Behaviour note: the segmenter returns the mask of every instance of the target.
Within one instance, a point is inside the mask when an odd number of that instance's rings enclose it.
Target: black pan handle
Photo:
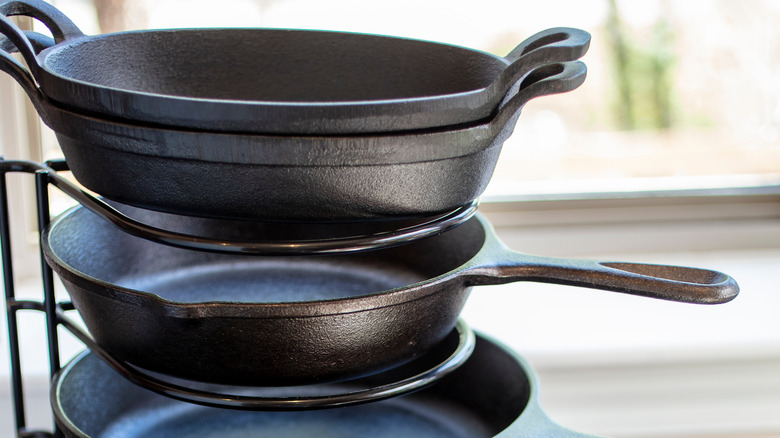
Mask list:
[[[44,1],[40,0],[0,0],[0,33],[8,39],[22,55],[29,70],[24,69],[27,76],[38,80],[40,67],[36,57],[36,44],[28,38],[27,34],[18,28],[8,17],[13,16],[26,16],[40,20],[51,32],[56,44],[85,36],[72,21],[60,11]],[[0,55],[7,55],[12,52],[6,48],[10,45],[4,42],[0,43],[5,48]],[[0,62],[4,64],[8,61],[9,56],[3,56]],[[18,68],[18,62],[14,69]]]
[[[20,62],[16,59],[6,50],[0,50],[0,71],[3,71],[7,73],[22,86],[25,91],[34,101],[39,97],[37,95],[39,91],[34,79],[29,70]],[[3,49],[9,45],[5,42],[9,40],[4,40],[0,45]],[[0,29],[4,23],[3,18],[5,17],[0,16]]]
[[[528,281],[559,284],[606,290],[673,301],[703,304],[716,304],[730,301],[738,295],[739,287],[733,278],[718,271],[680,266],[547,257],[531,255],[515,252],[498,244],[493,248],[486,248],[483,253],[487,262],[467,271],[466,282],[473,285],[500,284],[522,281]]]
[[[494,93],[502,95],[507,94],[511,86],[521,80],[531,71],[540,66],[554,62],[564,62],[576,60],[584,56],[589,47],[591,36],[588,32],[576,28],[558,27],[542,31],[528,38],[511,51],[505,58],[508,65],[499,75],[491,86],[495,88]]]
[[[490,128],[495,136],[509,124],[510,119],[518,114],[528,101],[541,96],[564,93],[578,88],[585,80],[587,72],[587,66],[582,61],[570,61],[568,62],[557,62],[538,67],[528,74],[521,82],[517,93],[500,107],[497,115],[490,123]]]
[[[36,19],[45,25],[51,32],[54,39],[57,44],[73,39],[83,37],[83,32],[64,14],[59,10],[50,4],[42,0],[0,0],[0,14],[5,17],[14,16],[27,16]]]
[[[7,73],[20,84],[32,102],[41,118],[46,122],[49,116],[49,112],[46,98],[36,84],[34,79],[27,68],[23,64],[13,57],[6,51],[0,50],[0,70]],[[0,19],[4,18],[0,15]]]
[[[36,54],[44,49],[52,46],[56,43],[51,37],[32,31],[24,31],[25,35],[31,43]],[[0,51],[11,53],[13,53],[17,51],[15,46],[8,38],[0,38]]]

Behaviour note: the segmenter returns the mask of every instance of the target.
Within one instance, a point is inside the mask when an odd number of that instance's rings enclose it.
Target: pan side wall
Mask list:
[[[235,317],[175,317],[167,313],[165,308],[152,300],[141,298],[127,299],[121,292],[58,272],[79,313],[98,344],[117,358],[151,370],[187,379],[228,384],[276,386],[338,380],[377,372],[406,362],[428,350],[450,333],[470,291],[458,284],[435,284],[433,293],[421,299],[359,312],[307,317],[254,318],[243,316],[241,304],[224,305],[234,310]]]
[[[482,193],[490,180],[501,148],[492,147],[473,154],[440,160],[388,165],[322,166],[298,166],[250,165],[179,159],[129,153],[58,135],[59,141],[71,169],[79,182],[99,194],[124,203],[157,210],[204,216],[277,219],[326,220],[424,215],[453,209],[470,202]]]

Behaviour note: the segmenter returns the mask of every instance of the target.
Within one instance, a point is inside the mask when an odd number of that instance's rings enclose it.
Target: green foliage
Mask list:
[[[660,18],[653,27],[648,41],[637,41],[623,26],[615,0],[609,0],[610,14],[606,25],[614,77],[612,92],[612,108],[618,128],[627,130],[640,129],[670,129],[674,122],[674,73],[676,58],[673,50],[674,42],[674,34],[667,20]]]

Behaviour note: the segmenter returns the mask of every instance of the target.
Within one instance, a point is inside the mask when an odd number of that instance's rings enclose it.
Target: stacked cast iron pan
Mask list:
[[[591,37],[584,31],[565,28],[550,29],[528,38],[505,58],[449,45],[389,37],[334,32],[258,29],[154,30],[85,37],[66,16],[41,0],[5,0],[0,3],[0,31],[9,39],[2,47],[22,52],[27,67],[1,51],[0,67],[23,85],[45,123],[54,129],[72,172],[85,187],[120,202],[163,211],[204,216],[315,221],[369,219],[423,215],[447,211],[469,203],[480,195],[489,181],[503,141],[511,134],[520,110],[531,98],[573,90],[585,80],[585,66],[575,61],[586,52]],[[21,31],[2,15],[30,15],[47,24],[55,40]]]
[[[7,39],[0,44],[0,68],[21,83],[45,123],[55,131],[69,166],[80,183],[111,201],[90,200],[58,217],[41,236],[45,259],[60,276],[103,358],[144,372],[206,385],[254,387],[323,384],[350,387],[430,362],[432,353],[448,343],[472,286],[524,281],[544,281],[694,303],[726,302],[738,294],[736,283],[725,274],[694,268],[539,257],[507,250],[481,215],[463,218],[459,226],[358,254],[344,248],[301,255],[218,251],[220,246],[288,237],[295,243],[347,238],[360,229],[379,237],[396,226],[412,224],[473,203],[488,183],[504,140],[510,135],[521,109],[531,98],[573,90],[585,80],[585,65],[577,60],[588,49],[589,34],[575,29],[550,29],[529,38],[504,58],[453,46],[397,38],[332,32],[255,29],[143,31],[85,37],[62,13],[40,0],[0,0],[0,30]],[[455,376],[411,397],[280,420],[275,414],[200,410],[130,385],[90,354],[79,357],[57,377],[52,398],[57,422],[68,436],[109,436],[137,426],[129,436],[181,435],[186,427],[241,434],[240,428],[261,423],[281,436],[300,435],[289,427],[347,423],[358,437],[381,425],[393,436],[425,434],[422,417],[450,436],[532,436],[570,436],[550,423],[535,404],[534,388],[521,361],[492,342],[479,337],[476,351]],[[200,236],[183,245],[127,231],[117,216],[168,233]],[[19,30],[5,16],[30,15],[46,24],[54,38]],[[416,432],[396,429],[402,424],[422,424]],[[8,54],[20,50],[27,67]],[[529,424],[523,415],[541,419]]]

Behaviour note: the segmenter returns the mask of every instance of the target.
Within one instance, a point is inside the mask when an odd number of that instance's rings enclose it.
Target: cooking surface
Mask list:
[[[61,76],[109,87],[165,95],[250,101],[337,102],[425,97],[478,90],[489,85],[506,66],[504,60],[488,54],[452,46],[405,39],[331,32],[248,29],[191,29],[137,32],[96,37],[57,48],[47,58],[45,66]],[[79,63],[70,62],[75,56]]]
[[[286,302],[340,298],[374,293],[412,284],[446,273],[464,264],[477,253],[485,238],[485,233],[478,221],[472,220],[444,234],[393,248],[359,254],[267,257],[248,255],[216,254],[170,247],[134,237],[110,225],[90,211],[81,208],[64,215],[52,227],[47,240],[53,254],[71,269],[89,277],[139,291],[155,293],[166,299],[181,303],[212,301]],[[198,226],[195,230],[209,236],[228,227],[235,233],[249,236],[285,234],[283,225],[262,234],[263,228],[255,230],[250,222],[207,220],[162,214],[146,211],[142,219],[156,226],[167,229],[186,228],[190,221]],[[123,206],[125,212],[139,213],[139,209]],[[340,226],[350,230],[350,224]],[[237,234],[232,239],[242,239]],[[241,228],[233,224],[244,224]]]
[[[487,436],[484,430],[472,414],[448,405],[419,404],[410,402],[387,402],[380,405],[369,404],[342,410],[313,411],[282,413],[219,410],[180,404],[136,410],[118,418],[116,423],[99,436],[133,438],[166,438],[170,437],[195,438],[227,438],[256,437],[259,430],[263,432],[263,436],[283,438],[341,438],[354,437],[395,438],[400,437],[461,438]]]
[[[343,298],[378,292],[415,283],[424,279],[414,272],[397,267],[380,267],[369,265],[342,265],[323,261],[319,263],[303,261],[295,263],[272,259],[259,259],[236,263],[225,262],[190,266],[180,269],[117,279],[116,284],[133,289],[156,294],[167,300],[190,303],[222,301],[227,302],[246,302],[251,295],[250,301],[268,303],[310,301]]]

